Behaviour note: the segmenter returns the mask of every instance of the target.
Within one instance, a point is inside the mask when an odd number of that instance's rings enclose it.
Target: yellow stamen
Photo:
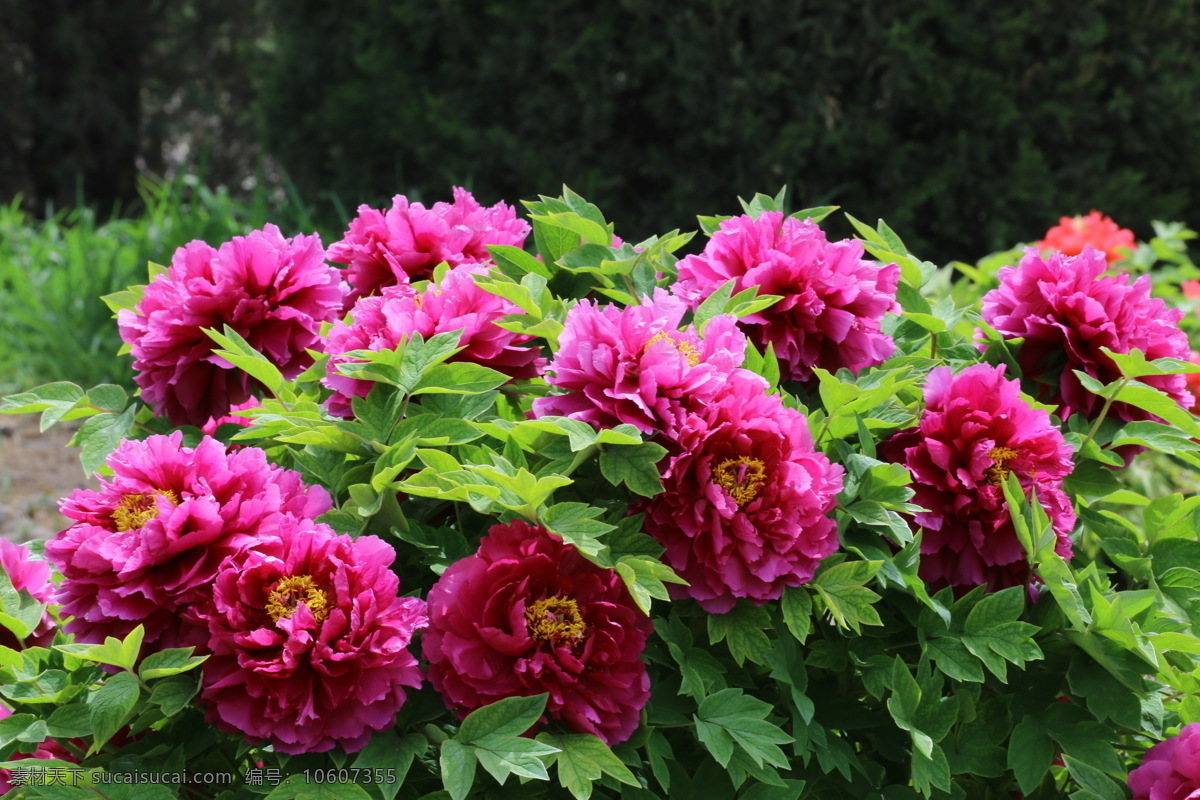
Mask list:
[[[987,483],[994,486],[1001,486],[1007,479],[1011,471],[1004,464],[1018,455],[1017,451],[1006,447],[995,447],[988,454],[995,464],[984,471],[984,478]]]
[[[713,472],[713,480],[740,506],[747,504],[757,496],[759,489],[766,477],[765,466],[761,461],[743,456],[736,459],[727,459],[721,462]]]
[[[291,617],[300,603],[304,603],[317,622],[325,620],[329,616],[328,600],[325,592],[317,587],[311,575],[294,575],[280,579],[270,592],[265,611],[277,622],[281,619]]]
[[[158,516],[158,510],[157,503],[155,499],[156,495],[166,497],[174,506],[179,504],[178,496],[171,490],[156,490],[149,493],[124,495],[110,516],[117,526],[117,530],[122,532],[141,528],[150,520]]]
[[[527,607],[525,614],[529,633],[533,638],[557,644],[566,642],[574,644],[583,638],[586,628],[575,600],[559,596],[553,596],[535,602]]]
[[[674,346],[676,350],[684,356],[690,366],[697,366],[700,362],[700,355],[694,345],[687,341],[674,338],[683,335],[676,331],[660,331],[647,342],[643,349],[643,354],[655,343],[665,340]]]

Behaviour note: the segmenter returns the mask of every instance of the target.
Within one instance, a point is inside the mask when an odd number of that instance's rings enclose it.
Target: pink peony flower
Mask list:
[[[341,309],[342,297],[338,271],[324,263],[324,253],[317,235],[285,239],[273,224],[214,248],[198,240],[176,250],[169,272],[153,278],[137,308],[119,311],[118,318],[122,339],[131,346],[143,399],[173,424],[201,426],[228,413],[231,407],[248,401],[257,382],[213,353],[215,344],[202,329],[231,327],[291,379],[313,362],[305,350],[316,344],[321,323],[333,319]]]
[[[292,754],[326,751],[340,744],[347,753],[363,748],[373,732],[390,728],[407,697],[403,687],[419,688],[423,677],[409,646],[416,630],[428,624],[423,600],[398,596],[399,580],[389,568],[396,555],[392,547],[375,536],[352,537],[335,534],[328,526],[282,514],[263,527],[258,543],[225,561],[216,574],[211,602],[201,613],[208,623],[210,659],[203,666],[202,693],[210,723],[254,741],[268,740],[277,751]]]
[[[710,613],[728,612],[741,597],[761,604],[779,598],[787,586],[798,586],[810,580],[819,562],[838,548],[836,523],[828,516],[842,487],[843,470],[814,449],[805,417],[796,410],[784,407],[779,397],[766,394],[765,380],[740,369],[731,376],[728,390],[702,409],[687,415],[673,444],[680,452],[669,459],[663,472],[664,492],[645,502],[645,529],[667,549],[663,560],[691,584],[686,588],[671,587],[676,594],[693,597]]]
[[[538,375],[544,363],[539,348],[524,346],[535,337],[513,333],[498,326],[496,322],[506,315],[524,313],[516,304],[479,288],[473,276],[485,273],[487,268],[480,264],[465,264],[449,271],[438,284],[430,286],[419,295],[409,284],[386,287],[382,295],[363,298],[356,303],[351,313],[352,323],[338,322],[328,333],[324,350],[330,354],[324,384],[336,392],[326,403],[331,414],[352,417],[350,397],[366,397],[374,384],[370,381],[351,378],[339,374],[336,366],[355,360],[342,354],[355,350],[387,350],[418,332],[425,340],[438,333],[461,330],[460,346],[465,348],[448,361],[479,363],[521,380]]]
[[[1108,264],[1127,258],[1136,246],[1134,234],[1128,229],[1119,228],[1114,220],[1094,210],[1086,216],[1066,217],[1060,218],[1059,224],[1048,231],[1043,239],[1035,244],[1042,250],[1056,251],[1067,256],[1079,255],[1087,245],[1103,253]]]
[[[785,216],[780,212],[765,212],[757,218],[742,216],[723,221],[701,254],[687,256],[678,263],[679,279],[675,291],[694,308],[730,279],[736,279],[734,293],[756,286],[760,294],[781,295],[782,299],[763,311],[740,318],[739,324],[761,351],[771,342],[780,361],[783,380],[810,381],[813,366],[835,372],[843,366],[855,374],[864,368],[882,363],[895,351],[892,339],[879,330],[883,315],[901,311],[895,299],[901,270],[896,264],[881,265],[863,258],[863,245],[850,239],[831,243],[817,224]]]
[[[28,592],[38,602],[47,605],[53,603],[53,587],[50,580],[50,568],[46,562],[32,560],[28,548],[0,538],[0,566],[15,590]],[[18,650],[25,646],[49,646],[54,636],[54,622],[48,612],[43,612],[42,619],[33,631],[21,642],[6,628],[0,627],[0,645]]]
[[[1178,735],[1155,745],[1146,752],[1140,766],[1129,773],[1128,785],[1133,794],[1133,800],[1200,800],[1200,723],[1192,723],[1183,727]]]
[[[1079,370],[1106,384],[1120,379],[1120,372],[1101,347],[1123,354],[1137,348],[1150,360],[1166,357],[1188,359],[1188,338],[1177,326],[1184,312],[1167,308],[1162,300],[1150,297],[1150,277],[1143,276],[1130,285],[1128,276],[1102,276],[1108,265],[1101,252],[1087,246],[1079,256],[1052,255],[1045,259],[1031,247],[1017,268],[1005,267],[999,271],[1000,286],[983,297],[982,319],[1007,338],[1023,338],[1016,358],[1031,390],[1039,401],[1057,405],[1064,419],[1077,412],[1093,420],[1105,401],[1085,389],[1071,370]],[[1191,404],[1184,375],[1146,376],[1141,381],[1166,393],[1186,408]],[[1113,403],[1109,416],[1123,420],[1157,419],[1149,413],[1125,403]]]
[[[56,600],[63,604],[63,613],[74,617],[65,628],[83,642],[102,642],[106,636],[123,637],[139,624],[146,626],[145,650],[204,644],[208,639],[194,618],[195,605],[207,599],[216,570],[223,560],[257,541],[261,527],[280,512],[312,518],[331,508],[331,498],[323,488],[306,486],[298,473],[271,465],[260,449],[248,447],[232,452],[206,436],[194,449],[181,446],[181,432],[165,436],[152,436],[143,441],[124,441],[106,461],[115,476],[100,479],[100,491],[78,490],[61,502],[61,510],[73,523],[45,545],[45,556],[65,577],[56,588]]]
[[[702,338],[691,325],[684,331],[677,330],[687,308],[683,302],[658,288],[652,298],[644,298],[642,304],[625,308],[580,301],[568,314],[555,359],[549,364],[547,382],[570,393],[534,399],[533,412],[535,416],[559,415],[581,420],[600,428],[628,422],[644,433],[662,431],[671,435],[688,409],[706,404],[722,390],[730,373],[743,362],[746,341],[730,315],[710,319]]]
[[[649,698],[649,678],[640,656],[652,628],[649,619],[635,606],[618,574],[590,563],[555,535],[518,520],[492,527],[476,553],[450,566],[429,593],[430,627],[422,642],[431,682],[459,716],[503,698],[548,693],[547,716],[577,732],[594,734],[611,745],[627,740],[638,727],[641,710]]]
[[[465,189],[453,187],[453,204],[438,202],[429,209],[400,195],[395,196],[390,211],[376,210],[362,204],[342,240],[329,247],[329,258],[332,262],[347,265],[347,279],[353,290],[347,298],[347,309],[361,297],[378,294],[385,286],[430,278],[437,264],[446,262],[453,266],[468,263],[490,262],[487,245],[507,245],[521,247],[530,230],[529,224],[517,218],[514,209],[502,202],[484,209]]]
[[[1004,379],[1005,367],[982,364],[969,367],[955,377],[947,366],[931,371],[925,391],[926,407],[917,426],[894,434],[880,446],[881,458],[905,465],[913,475],[914,503],[929,510],[915,514],[913,525],[923,528],[919,577],[936,588],[986,585],[993,591],[1026,583],[1030,578],[1026,554],[1014,530],[1001,486],[1010,474],[1015,474],[1027,496],[1035,495],[1047,511],[1057,536],[1056,552],[1065,559],[1073,554],[1069,535],[1076,521],[1072,505],[1062,488],[1062,481],[1073,469],[1072,450],[1044,410],[1034,408],[1021,399],[1018,381]]]

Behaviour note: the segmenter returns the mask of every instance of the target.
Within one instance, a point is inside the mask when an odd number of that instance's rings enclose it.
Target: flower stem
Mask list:
[[[1116,388],[1109,396],[1105,398],[1105,402],[1101,409],[1100,413],[1089,430],[1085,438],[1080,447],[1081,453],[1088,443],[1093,439],[1099,428],[1106,417],[1114,401],[1115,396],[1120,392],[1129,381],[1129,378],[1122,378],[1118,383]]]

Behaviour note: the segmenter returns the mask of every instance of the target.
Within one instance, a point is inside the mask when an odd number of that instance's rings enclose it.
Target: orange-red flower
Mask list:
[[[1088,216],[1062,217],[1058,225],[1050,229],[1036,245],[1043,250],[1055,250],[1065,255],[1078,255],[1087,244],[1104,253],[1108,263],[1124,260],[1136,246],[1134,234],[1130,230],[1119,227],[1111,218],[1093,210]]]

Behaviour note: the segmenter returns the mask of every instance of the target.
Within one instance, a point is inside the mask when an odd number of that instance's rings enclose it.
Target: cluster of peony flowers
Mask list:
[[[482,364],[519,380],[535,377],[545,363],[538,348],[525,346],[534,337],[514,333],[494,324],[507,315],[524,313],[519,307],[507,300],[480,288],[474,278],[486,272],[487,265],[468,263],[450,270],[440,280],[419,293],[408,283],[385,287],[381,295],[361,298],[352,308],[350,322],[339,322],[330,329],[323,345],[325,352],[330,354],[323,383],[335,392],[326,403],[330,413],[345,418],[352,417],[351,397],[366,397],[374,383],[341,375],[337,366],[356,360],[344,354],[357,350],[379,351],[392,349],[416,333],[427,339],[439,333],[462,330],[459,345],[463,349],[448,360]]]
[[[783,298],[765,310],[743,317],[738,324],[761,350],[772,344],[785,380],[812,381],[814,366],[834,372],[843,367],[856,374],[864,368],[882,363],[894,352],[893,340],[879,329],[883,315],[901,311],[895,299],[901,270],[896,264],[881,265],[863,258],[863,245],[851,239],[830,243],[817,223],[785,216],[780,212],[766,212],[757,217],[742,216],[724,220],[701,254],[684,257],[678,264],[679,281],[674,290],[694,308],[729,280],[735,279],[734,293],[755,287],[760,294],[779,295]]]
[[[646,529],[667,549],[663,560],[690,583],[683,591],[713,613],[729,611],[740,597],[760,604],[779,597],[786,586],[797,586],[811,579],[818,563],[838,547],[836,527],[828,515],[842,486],[842,469],[814,449],[804,416],[766,393],[766,381],[740,367],[746,342],[731,316],[710,318],[702,334],[693,327],[678,330],[686,308],[683,302],[660,289],[637,305],[624,308],[581,301],[568,314],[557,355],[548,368],[547,383],[570,392],[534,400],[534,415],[561,415],[588,422],[599,429],[626,422],[664,443],[673,455],[661,468],[665,491],[646,503]]]
[[[346,277],[352,289],[345,299],[347,309],[362,297],[380,293],[384,287],[430,278],[438,264],[445,262],[452,266],[490,262],[487,245],[522,246],[530,230],[528,223],[517,218],[514,209],[502,202],[487,208],[483,207],[465,189],[453,187],[453,203],[437,202],[429,210],[419,203],[410,203],[406,197],[397,194],[390,210],[377,210],[363,204],[343,237],[329,248],[329,261],[346,266]]]
[[[173,424],[201,426],[228,413],[232,406],[246,402],[258,382],[213,353],[216,345],[203,330],[231,327],[291,379],[313,362],[306,349],[317,344],[321,323],[332,320],[342,307],[342,292],[338,271],[324,262],[325,254],[317,235],[285,239],[275,225],[266,225],[262,230],[234,238],[216,249],[198,240],[176,250],[169,271],[154,277],[137,307],[118,312],[120,335],[131,348],[136,376],[143,400]]]
[[[1138,348],[1150,360],[1167,357],[1187,360],[1190,351],[1186,334],[1177,326],[1184,312],[1167,308],[1163,300],[1150,297],[1150,276],[1143,276],[1130,284],[1128,276],[1106,276],[1107,262],[1102,253],[1087,246],[1078,256],[1055,253],[1045,258],[1032,247],[1016,267],[1004,267],[999,272],[1000,286],[983,297],[982,318],[1006,339],[1024,339],[1016,355],[1029,391],[1040,401],[1058,406],[1058,414],[1065,419],[1075,413],[1094,420],[1105,401],[1084,388],[1073,370],[1078,370],[1108,385],[1121,377],[1118,368],[1101,348],[1124,354]],[[1184,375],[1147,376],[1139,380],[1166,393],[1187,409],[1193,404]],[[1124,421],[1154,419],[1150,413],[1125,403],[1114,403],[1109,414]]]
[[[101,479],[100,491],[79,490],[63,501],[62,510],[74,523],[45,545],[46,556],[64,576],[53,597],[73,619],[65,627],[82,642],[101,642],[107,636],[123,636],[140,624],[144,626],[146,651],[186,645],[212,657],[205,665],[202,690],[212,722],[256,740],[267,739],[282,753],[326,751],[338,743],[349,751],[362,747],[372,731],[386,729],[406,698],[402,687],[421,684],[414,657],[405,650],[417,629],[425,625],[424,602],[397,596],[398,580],[388,569],[395,551],[372,536],[351,540],[312,520],[332,506],[326,490],[305,485],[298,473],[269,464],[261,450],[247,447],[232,453],[207,436],[194,448],[182,447],[182,433],[124,442],[107,461],[114,477]]]
[[[1195,800],[1200,797],[1200,723],[1192,723],[1183,727],[1176,736],[1154,745],[1146,752],[1140,765],[1128,775],[1128,785],[1133,794],[1133,800]]]
[[[627,740],[638,727],[641,710],[649,698],[649,678],[640,655],[653,628],[648,617],[637,608],[617,572],[594,565],[556,535],[518,520],[491,527],[476,553],[450,566],[429,593],[429,627],[422,646],[429,663],[429,679],[459,716],[503,698],[548,693],[546,716],[578,732],[592,733],[611,745]]]
[[[1082,253],[1085,247],[1091,247],[1103,253],[1109,264],[1126,259],[1137,246],[1133,232],[1120,227],[1110,218],[1094,210],[1086,216],[1061,217],[1058,225],[1048,230],[1044,238],[1036,243],[1036,247],[1044,251],[1054,251],[1066,256],[1073,256]]]
[[[1070,536],[1076,515],[1061,482],[1073,469],[1072,450],[1045,410],[1033,408],[1020,397],[1019,381],[1004,379],[1005,368],[979,364],[954,375],[947,366],[932,370],[925,388],[925,409],[916,427],[892,434],[880,447],[881,457],[907,467],[913,476],[914,502],[927,510],[913,516],[913,528],[923,528],[919,576],[934,588],[987,586],[992,591],[1027,583],[1031,576],[1025,552],[1016,535],[1001,484],[1015,474],[1027,496],[1034,497],[1045,507],[1057,537],[1056,552],[1065,559],[1072,555]]]

